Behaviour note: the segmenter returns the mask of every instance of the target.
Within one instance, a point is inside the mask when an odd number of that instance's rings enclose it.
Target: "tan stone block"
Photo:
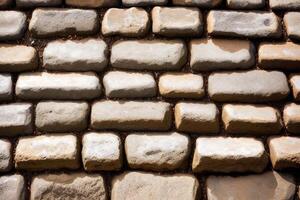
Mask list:
[[[284,107],[283,116],[284,121],[287,131],[294,134],[300,134],[300,105],[293,103],[289,104],[288,104]]]

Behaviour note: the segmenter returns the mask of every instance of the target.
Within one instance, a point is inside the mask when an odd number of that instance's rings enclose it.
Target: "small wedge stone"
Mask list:
[[[136,6],[149,6],[160,5],[164,5],[168,3],[168,0],[122,0],[122,4],[125,6],[129,7]]]
[[[48,43],[44,50],[43,55],[43,65],[46,69],[50,70],[65,71],[102,71],[107,66],[108,62],[107,56],[108,50],[106,43],[102,40],[94,39],[86,39],[84,40],[73,40],[61,41],[61,40]]]
[[[210,8],[215,7],[221,3],[223,1],[221,0],[172,0],[172,2],[174,5],[183,6],[192,6],[206,8]]]
[[[177,103],[175,107],[175,124],[178,131],[188,132],[195,133],[218,133],[219,131],[219,123],[218,116],[219,112],[215,104],[194,103],[190,103],[180,102],[182,103]]]
[[[300,134],[300,105],[294,104],[296,103],[290,103],[292,104],[287,104],[284,109],[283,113],[283,117],[286,129],[288,130],[288,132],[295,134]]]
[[[0,139],[0,172],[6,172],[10,170],[12,166],[12,151],[11,144],[8,140]],[[0,192],[1,190],[1,185],[0,187]]]
[[[13,86],[12,79],[11,75],[7,74],[0,74],[0,101],[4,101],[11,100],[13,95],[13,88],[12,88]]]
[[[118,170],[122,167],[123,159],[123,152],[122,142],[119,136],[113,133],[109,133],[104,132],[100,133],[91,132],[84,135],[82,142],[83,147],[82,148],[82,160],[85,170],[90,171],[97,171],[101,170],[106,171]]]
[[[271,9],[275,9],[290,10],[299,10],[300,8],[300,0],[283,0],[285,1],[281,0],[269,0],[269,2]]]
[[[296,74],[297,75],[292,75],[290,78],[290,83],[292,87],[293,92],[293,96],[296,101],[300,101],[300,75]]]
[[[16,175],[12,175],[0,176],[0,185],[1,199],[6,200],[25,200],[25,184],[26,184],[24,179],[23,176],[15,174]]]
[[[264,1],[266,0],[227,0],[227,6],[232,9],[256,9],[264,7],[266,2]]]
[[[23,12],[15,11],[0,11],[0,41],[5,40],[14,40],[19,39],[24,36],[23,35],[27,27],[26,20],[26,16]]]
[[[202,98],[205,94],[204,83],[203,77],[202,76],[197,74],[179,73],[165,73],[159,77],[159,84],[158,82],[160,94],[164,97],[171,98],[191,98],[198,99]]]
[[[16,3],[17,7],[27,7],[25,8],[32,7],[43,7],[60,6],[62,4],[62,0],[16,0]]]
[[[102,32],[104,36],[118,35],[132,37],[137,37],[145,35],[148,32],[150,24],[148,13],[143,9],[133,7],[133,8],[126,9],[112,8],[107,11],[104,16],[102,23]]]
[[[191,145],[190,140],[187,136],[174,132],[172,133],[142,133],[132,134],[126,137],[125,144],[125,148],[127,160],[130,168],[134,169],[138,169],[158,171],[165,171],[178,169],[183,167],[188,161],[190,150]]]
[[[300,12],[289,12],[284,15],[284,22],[288,36],[290,37],[288,38],[296,39],[300,40],[300,24],[298,23],[300,20]]]
[[[50,169],[76,169],[80,167],[78,155],[79,154],[78,149],[79,148],[76,137],[73,135],[57,135],[50,135],[32,136],[28,137],[20,138],[16,148],[15,157],[15,167],[18,169],[28,170],[32,171]]]
[[[80,7],[90,8],[109,7],[117,6],[119,4],[119,0],[83,0],[85,1],[79,0],[65,0],[66,5]]]

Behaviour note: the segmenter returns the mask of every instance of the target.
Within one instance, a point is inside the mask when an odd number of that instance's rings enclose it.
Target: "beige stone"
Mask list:
[[[0,11],[0,17],[1,15],[0,22],[0,41],[5,40],[14,40],[22,38],[27,27],[26,21],[26,17],[25,13],[17,11]]]
[[[1,199],[6,200],[25,200],[25,182],[23,176],[15,174],[14,175],[10,175],[0,176],[0,185]]]
[[[298,12],[289,12],[284,15],[284,22],[288,36],[293,39],[300,39],[300,26],[298,22],[300,21],[300,13]],[[299,4],[300,6],[300,2],[299,0]]]
[[[218,6],[222,1],[223,0],[172,0],[172,2],[174,5],[183,6],[193,6],[205,8],[210,8]]]
[[[119,2],[118,0],[83,0],[66,0],[65,3],[70,6],[84,7],[87,8],[109,7],[116,6],[120,3]]]
[[[300,101],[300,75],[298,74],[294,74],[296,75],[292,75],[290,78],[290,85],[292,86],[293,96],[295,100],[296,101]]]
[[[27,8],[30,7],[44,7],[59,6],[61,5],[63,1],[61,0],[16,0],[16,3],[17,7],[23,7],[21,8],[25,7]]]
[[[2,139],[0,139],[0,172],[6,172],[10,170],[12,166],[12,149],[11,144],[8,140]],[[1,185],[0,187],[1,188]],[[1,189],[0,190],[1,192]]]
[[[300,134],[300,105],[293,103],[289,104],[287,104],[284,109],[283,114],[284,123],[286,128],[288,132],[296,134]]]
[[[164,5],[168,3],[168,0],[122,0],[122,4],[125,6],[131,7],[132,6],[149,6],[160,5]]]
[[[290,10],[294,10],[294,9],[296,10],[300,9],[300,0],[283,0],[285,1],[281,0],[269,0],[269,2],[271,9],[277,9]]]
[[[11,100],[13,96],[13,87],[12,76],[9,74],[0,74],[0,101],[4,101]]]
[[[265,0],[227,0],[227,6],[232,9],[256,9],[264,7],[266,3]]]

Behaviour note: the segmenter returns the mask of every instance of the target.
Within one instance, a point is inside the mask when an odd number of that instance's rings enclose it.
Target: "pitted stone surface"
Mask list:
[[[218,5],[223,1],[221,0],[172,0],[172,2],[174,5],[183,6],[193,6],[206,8],[210,8],[214,7]]]
[[[0,74],[0,101],[1,101],[11,100],[12,99],[13,91],[13,84],[11,75],[7,74]]]
[[[11,144],[8,140],[2,139],[0,141],[0,172],[6,172],[10,170],[12,166],[12,149]],[[1,188],[0,190],[1,192]]]
[[[20,39],[23,35],[27,26],[26,21],[26,17],[25,13],[17,11],[0,11],[0,17],[1,15],[0,22],[0,41],[3,40],[11,40]]]
[[[288,132],[295,134],[300,134],[300,105],[293,103],[289,104],[287,104],[284,108],[283,113],[283,117],[285,125],[286,128]]]
[[[16,5],[19,7],[44,7],[59,6],[61,5],[63,1],[61,0],[16,0]]]
[[[89,8],[107,7],[116,6],[117,6],[119,2],[119,0],[83,0],[65,0],[66,5],[73,6]]]
[[[25,181],[23,177],[23,176],[15,174],[16,175],[10,175],[0,176],[0,185],[1,199],[10,200],[25,200]]]

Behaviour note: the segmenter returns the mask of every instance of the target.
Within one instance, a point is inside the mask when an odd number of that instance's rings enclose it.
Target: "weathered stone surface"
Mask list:
[[[288,36],[289,38],[296,39],[300,40],[300,24],[298,23],[300,20],[300,13],[298,12],[289,12],[284,15],[284,22]]]
[[[133,8],[126,9],[112,8],[108,10],[105,14],[103,18],[102,25],[102,32],[104,36],[118,35],[132,37],[136,37],[145,35],[148,32],[150,24],[148,13],[143,9],[133,7]]]
[[[85,7],[91,8],[106,7],[117,6],[119,2],[119,0],[83,0],[85,1],[79,0],[66,0],[65,3],[70,6]]]
[[[0,0],[0,9],[4,9],[8,7],[12,4],[12,0]]]
[[[62,4],[62,0],[16,0],[16,5],[19,7],[41,7],[60,6]]]
[[[242,40],[236,40],[214,39],[198,39],[196,40],[192,40],[190,44],[190,48],[191,56],[190,65],[193,70],[200,71],[209,71],[222,69],[223,70],[242,69],[246,69],[251,67],[255,65],[255,49],[252,43],[248,41]]]
[[[293,96],[296,101],[300,101],[300,75],[296,74],[297,75],[292,75],[290,78],[290,83],[292,87],[293,92]]]
[[[26,20],[26,16],[23,12],[15,11],[0,11],[0,41],[3,40],[13,40],[21,38],[23,36],[24,32],[27,27]]]
[[[44,50],[43,55],[43,65],[46,69],[50,70],[67,71],[101,71],[107,66],[108,62],[107,56],[108,52],[107,45],[103,40],[95,39],[86,39],[84,40],[72,40],[62,41],[60,40],[48,43]]]
[[[191,146],[189,137],[175,132],[170,133],[142,133],[132,134],[126,137],[125,144],[125,148],[127,160],[130,168],[137,169],[160,171],[174,170],[182,167],[187,164]]]
[[[223,1],[221,0],[172,0],[172,1],[174,5],[183,6],[195,6],[199,7],[210,8],[214,7],[218,5]]]
[[[201,137],[196,140],[196,148],[194,154],[192,166],[194,172],[227,172],[225,173],[234,172],[262,172],[266,167],[268,163],[268,159],[267,154],[265,151],[263,143],[261,141],[251,138],[211,137]]]
[[[284,109],[283,114],[284,121],[286,128],[288,131],[288,132],[296,134],[300,134],[300,105],[294,104],[296,103],[290,103],[292,104],[287,104]]]
[[[154,97],[156,94],[156,83],[154,78],[152,74],[148,73],[129,72],[115,71],[109,71],[103,78],[103,84],[105,88],[105,92],[107,97],[114,98],[129,98],[150,97]]]
[[[17,135],[31,134],[33,132],[32,123],[32,105],[28,103],[15,103],[11,104],[4,104],[0,105],[0,135],[2,136],[13,137]]]
[[[177,103],[175,107],[175,124],[178,131],[197,133],[218,133],[219,131],[219,123],[218,116],[219,112],[215,104],[207,103],[209,104],[201,103],[194,103],[180,102],[182,103]]]
[[[163,5],[167,4],[168,0],[122,0],[122,4],[125,6],[131,7],[132,6],[150,6],[159,5]]]
[[[29,26],[29,30],[30,30],[34,37],[40,37],[38,38],[47,37],[60,36],[64,36],[72,34],[82,35],[86,35],[95,33],[99,29],[99,25],[98,16],[95,10],[68,9],[37,9],[33,11]]]
[[[267,135],[278,134],[282,128],[282,124],[280,115],[279,111],[271,107],[266,106],[248,105],[236,105],[228,104],[224,106],[223,105],[222,118],[225,127],[225,131],[229,133],[236,134],[263,135]]]
[[[283,0],[285,1],[281,0],[269,0],[270,7],[273,9],[284,9],[289,10],[293,9],[297,10],[300,9],[300,0]]]
[[[32,47],[21,45],[0,45],[0,71],[3,72],[17,72],[33,70],[37,68],[38,66],[38,59],[36,50]]]
[[[276,37],[281,37],[281,24],[279,20],[275,14],[271,12],[252,12],[230,11],[210,11],[207,18],[207,25],[208,33],[212,35],[226,36],[247,37],[270,37],[268,38]]]
[[[128,69],[149,70],[177,70],[181,68],[185,64],[187,60],[187,50],[185,44],[180,40],[154,40],[150,41],[144,40],[136,40],[134,41],[119,41],[113,44],[111,52],[111,63],[113,67],[120,68]]]
[[[122,167],[123,159],[123,152],[122,142],[119,136],[113,133],[108,132],[104,132],[100,133],[91,132],[84,135],[82,141],[82,160],[85,170],[90,171],[106,170],[109,171],[114,170],[118,170]]]
[[[198,8],[168,7],[154,7],[152,10],[152,19],[153,23],[152,27],[153,33],[165,36],[194,36],[202,34],[203,25],[202,14]]]
[[[6,172],[10,170],[11,169],[12,159],[11,143],[7,140],[1,139],[0,142],[0,172]],[[0,192],[1,190],[1,185],[0,187]]]
[[[101,86],[98,78],[95,73],[88,72],[86,73],[55,73],[39,72],[34,73],[26,73],[19,75],[16,85],[16,95],[23,99],[92,99],[101,96]]]
[[[266,2],[264,1],[266,0],[227,0],[227,6],[232,9],[256,9],[264,7]]]
[[[13,90],[12,86],[13,87],[12,79],[11,75],[7,74],[0,74],[0,101],[1,101],[11,100],[12,99],[13,91],[11,90]]]
[[[291,200],[294,198],[295,190],[295,184],[293,179],[291,176],[284,174],[280,174],[274,171],[272,172],[267,172],[262,174],[254,175],[250,175],[234,177],[226,176],[211,176],[208,178],[206,183],[207,187],[207,196],[208,200],[230,199],[231,200],[254,200]]]
[[[200,198],[198,193],[199,183],[197,179],[194,176],[185,174],[161,175],[141,172],[140,172],[126,172],[114,178],[112,182],[112,187],[111,200],[123,200],[127,199],[134,200],[141,200],[139,199],[148,200],[158,199],[179,200],[194,200]]]
[[[72,135],[64,135],[55,134],[49,135],[31,136],[20,138],[17,144],[15,155],[15,166],[17,169],[34,170],[55,169],[59,169],[63,168],[68,169],[75,169],[79,168],[78,148],[78,144],[76,136]]]
[[[289,168],[297,168],[297,170],[300,166],[300,138],[287,136],[282,136],[280,137],[272,137],[268,139],[269,150],[270,152],[270,157],[273,167],[275,170],[279,170]]]
[[[152,102],[148,101],[144,102],[136,101],[108,101],[106,100],[97,102],[92,105],[91,118],[91,126],[96,129],[105,129],[128,130],[142,130],[165,131],[171,127],[172,115],[171,105],[169,103],[161,102]]]
[[[71,174],[53,174],[41,175],[34,177],[31,186],[31,195],[30,199],[33,200],[59,199],[70,200],[74,199],[87,200],[107,200],[105,185],[104,180],[101,175],[96,174],[74,173]]]
[[[81,131],[87,128],[88,122],[89,109],[89,105],[85,102],[62,102],[48,101],[46,102],[39,102],[36,107],[36,116],[35,125],[39,131],[50,132],[66,132]]]
[[[278,44],[270,43],[265,43],[260,45],[258,54],[259,56],[259,65],[261,68],[268,69],[272,69],[291,70],[295,70],[299,69],[300,61],[300,45],[292,42],[288,42],[284,43],[276,43]]]
[[[1,199],[10,200],[25,200],[25,182],[23,176],[19,175],[7,175],[5,176],[0,176],[0,185]]]
[[[192,98],[197,99],[201,98],[205,95],[204,82],[203,77],[200,75],[188,73],[166,73],[160,76],[158,86],[159,84],[159,90],[160,94],[164,97],[171,98]]]
[[[285,99],[289,93],[289,88],[288,84],[287,79],[284,73],[275,71],[252,70],[247,72],[215,73],[209,76],[208,83],[208,91],[209,95],[213,100],[218,101],[229,101],[252,102],[260,102],[277,101]]]

